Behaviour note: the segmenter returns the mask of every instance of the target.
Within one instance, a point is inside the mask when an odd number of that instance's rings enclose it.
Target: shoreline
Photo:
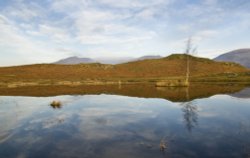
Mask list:
[[[102,79],[74,80],[37,80],[21,81],[23,80],[18,81],[0,82],[0,88],[11,88],[26,87],[47,86],[70,86],[75,87],[79,86],[92,85],[92,86],[97,85],[105,86],[106,85],[126,85],[147,84],[154,85],[157,87],[183,87],[184,79],[183,77],[174,77],[172,78],[152,78],[122,79]],[[220,77],[216,76],[217,77],[211,77],[207,76],[209,77],[191,77],[189,83],[192,84],[209,84],[222,85],[233,84],[246,85],[250,85],[250,76],[236,77],[232,78],[224,77],[225,76]]]

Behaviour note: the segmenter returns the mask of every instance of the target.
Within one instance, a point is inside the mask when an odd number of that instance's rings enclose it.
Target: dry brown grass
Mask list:
[[[99,83],[97,82],[106,83],[116,81],[133,81],[145,79],[156,79],[176,77],[181,77],[185,76],[186,70],[186,55],[172,55],[165,58],[131,62],[123,64],[115,65],[93,64],[64,65],[46,64],[41,64],[21,66],[9,67],[0,67],[0,86],[5,84],[12,83],[15,87],[15,83],[31,83],[39,85],[56,85],[56,83],[62,82],[71,84],[75,83],[81,85],[83,81],[85,82],[89,81]],[[190,76],[209,76],[218,74],[229,73],[240,73],[249,71],[249,70],[237,64],[231,63],[220,62],[216,62],[211,60],[202,58],[190,57]]]

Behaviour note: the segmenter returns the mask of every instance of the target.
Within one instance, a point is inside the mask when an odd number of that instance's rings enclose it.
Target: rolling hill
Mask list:
[[[139,82],[147,81],[148,82],[154,82],[159,79],[172,78],[184,77],[186,72],[187,55],[175,54],[164,58],[156,59],[150,59],[115,65],[111,65],[95,63],[89,64],[66,65],[50,64],[41,64],[7,67],[0,67],[0,86],[12,86],[47,85],[67,85],[96,84],[102,84],[103,81],[106,84],[117,84],[118,80],[124,83]],[[190,75],[193,76],[207,78],[207,76],[214,76],[222,74],[228,74],[233,73],[233,74],[249,72],[249,70],[242,66],[234,63],[226,62],[218,62],[208,59],[189,56],[190,62]]]
[[[214,59],[216,61],[221,61],[234,62],[242,65],[248,68],[250,68],[250,49],[240,49],[236,50],[223,54],[219,56]]]

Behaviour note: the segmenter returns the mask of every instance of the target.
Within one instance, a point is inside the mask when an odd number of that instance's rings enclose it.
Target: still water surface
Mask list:
[[[129,97],[125,96],[100,94],[102,95],[67,95],[52,97],[22,97],[0,96],[0,157],[3,158],[71,158],[113,158],[117,157],[122,158],[162,158],[166,157],[171,158],[194,158],[199,157],[206,158],[210,157],[231,158],[250,157],[250,99],[246,98],[242,99],[226,95],[215,95],[208,98],[196,99],[186,102],[172,102],[165,99]],[[51,107],[50,102],[54,100],[60,100],[64,104],[60,107]],[[163,150],[160,150],[160,143],[167,147]]]

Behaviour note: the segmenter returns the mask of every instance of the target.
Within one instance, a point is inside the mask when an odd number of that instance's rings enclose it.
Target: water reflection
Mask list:
[[[238,132],[239,138],[238,136],[239,140],[237,140],[242,142],[242,156],[247,158],[250,157],[250,145],[248,141],[250,141],[250,139],[248,138],[244,138],[244,140],[241,140],[242,137],[240,137],[246,134],[246,133],[250,133],[250,125],[248,121],[246,122],[241,122],[239,123]]]
[[[232,94],[236,97],[241,97],[246,94],[248,94],[249,90],[247,90],[248,85],[238,85],[226,84],[222,85],[206,84],[194,84],[189,87],[189,96],[187,101],[186,88],[182,87],[155,87],[155,85],[148,84],[144,85],[143,84],[139,85],[117,85],[95,86],[79,86],[75,87],[65,86],[51,86],[35,87],[29,86],[31,87],[7,88],[0,88],[0,96],[43,96],[47,96],[70,95],[87,95],[94,94],[92,95],[108,94],[128,96],[134,97],[151,98],[161,98],[169,100],[175,102],[184,102],[191,101],[198,98],[206,98],[218,94]]]
[[[62,107],[62,103],[59,101],[55,101],[55,100],[51,102],[50,105],[53,109],[61,109]]]
[[[231,94],[230,95],[234,97],[241,98],[250,98],[250,88],[244,88],[244,89],[238,92]]]
[[[194,101],[190,101],[190,102],[183,103],[181,104],[182,108],[184,121],[186,128],[189,132],[192,132],[192,129],[196,126],[198,125],[198,115],[197,113],[198,109],[196,105],[193,103],[195,103]]]
[[[188,100],[190,100],[189,95],[189,87],[186,87],[186,99],[187,101],[180,104],[182,108],[183,113],[183,117],[186,128],[189,132],[192,132],[192,129],[196,126],[198,125],[198,108],[195,101],[194,100],[190,101]]]
[[[181,93],[185,92],[185,98],[188,102],[177,103],[162,99],[152,98],[150,99],[112,95],[89,95],[45,97],[0,97],[0,156],[5,158],[24,157],[28,158],[35,157],[61,158],[72,157],[104,158],[117,157],[127,157],[131,158],[140,157],[146,158],[159,157],[183,158],[188,157],[220,157],[224,158],[237,157],[245,157],[249,156],[250,137],[248,137],[250,133],[249,123],[250,115],[250,99],[239,100],[226,95],[218,95],[204,99],[199,99],[190,101],[190,89],[180,90]],[[53,100],[59,101],[65,105],[57,110],[48,106]]]

